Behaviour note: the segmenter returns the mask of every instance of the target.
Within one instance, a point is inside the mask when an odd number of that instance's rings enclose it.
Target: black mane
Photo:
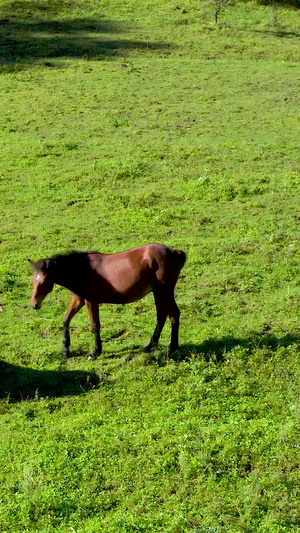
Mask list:
[[[61,273],[65,273],[67,269],[71,273],[77,272],[75,274],[82,276],[88,272],[90,264],[88,255],[91,253],[99,253],[97,252],[90,252],[72,251],[62,254],[58,254],[51,257],[47,259],[42,259],[38,261],[33,263],[33,267],[34,271],[41,271],[46,273],[59,275]]]

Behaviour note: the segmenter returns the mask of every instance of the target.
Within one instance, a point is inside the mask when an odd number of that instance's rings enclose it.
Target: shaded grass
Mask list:
[[[105,59],[122,54],[127,50],[160,49],[169,48],[163,43],[146,42],[119,38],[114,40],[104,34],[126,33],[126,27],[119,23],[107,20],[89,19],[60,20],[48,21],[38,20],[32,21],[32,17],[29,12],[29,20],[19,20],[15,17],[2,19],[2,41],[0,47],[0,51],[4,65],[1,70],[7,70],[24,68],[38,60],[44,60],[44,65],[52,68],[56,65],[49,60],[62,58]]]
[[[24,368],[1,361],[1,378],[0,399],[6,398],[9,402],[19,401],[23,401],[41,397],[56,397],[68,395],[76,395],[84,393],[98,385],[99,377],[94,373],[90,373],[82,371],[67,371],[61,370],[59,371],[35,370],[28,368]]]

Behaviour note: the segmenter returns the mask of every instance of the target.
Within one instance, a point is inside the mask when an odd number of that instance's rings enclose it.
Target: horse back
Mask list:
[[[186,254],[181,251],[173,249],[161,244],[149,244],[144,246],[135,248],[121,252],[110,254],[104,254],[94,253],[90,254],[90,263],[94,273],[93,280],[93,288],[98,287],[99,298],[104,302],[113,303],[125,303],[138,300],[144,297],[145,295],[154,290],[157,285],[162,283],[171,289],[175,287],[180,271],[184,264],[186,259]]]
[[[147,253],[145,253],[146,247],[140,247],[121,252],[110,254],[103,254],[93,253],[89,254],[91,270],[91,284],[95,297],[99,302],[106,303],[129,303],[140,299],[153,290],[152,275]]]

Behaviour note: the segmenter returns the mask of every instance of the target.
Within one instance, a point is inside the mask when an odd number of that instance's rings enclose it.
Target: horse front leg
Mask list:
[[[70,334],[69,329],[71,320],[75,315],[84,305],[84,299],[75,294],[74,293],[73,298],[73,299],[66,315],[64,319],[64,325],[63,348],[63,356],[67,358],[70,354],[69,350],[70,344]]]
[[[86,301],[86,305],[88,309],[91,321],[92,328],[95,338],[95,347],[93,352],[88,358],[89,360],[93,360],[100,356],[102,352],[102,343],[100,335],[100,327],[99,308],[99,304],[92,302]]]

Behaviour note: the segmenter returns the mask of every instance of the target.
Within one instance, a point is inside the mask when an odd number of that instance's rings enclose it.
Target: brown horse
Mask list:
[[[34,271],[33,282],[34,287],[30,305],[35,309],[39,309],[46,295],[52,291],[54,284],[58,284],[73,292],[73,300],[64,320],[64,332],[63,353],[64,357],[69,357],[70,337],[69,328],[71,320],[78,311],[86,304],[88,309],[95,338],[95,348],[93,354],[88,358],[95,359],[102,353],[102,344],[100,334],[99,304],[104,303],[125,304],[139,300],[149,293],[153,292],[156,306],[157,318],[157,323],[150,342],[145,348],[148,352],[158,343],[167,315],[171,321],[171,333],[170,352],[178,349],[179,324],[180,312],[175,300],[174,291],[180,272],[186,260],[186,254],[161,244],[149,244],[144,246],[113,254],[105,254],[98,252],[73,252],[62,255],[58,255],[32,263]]]

